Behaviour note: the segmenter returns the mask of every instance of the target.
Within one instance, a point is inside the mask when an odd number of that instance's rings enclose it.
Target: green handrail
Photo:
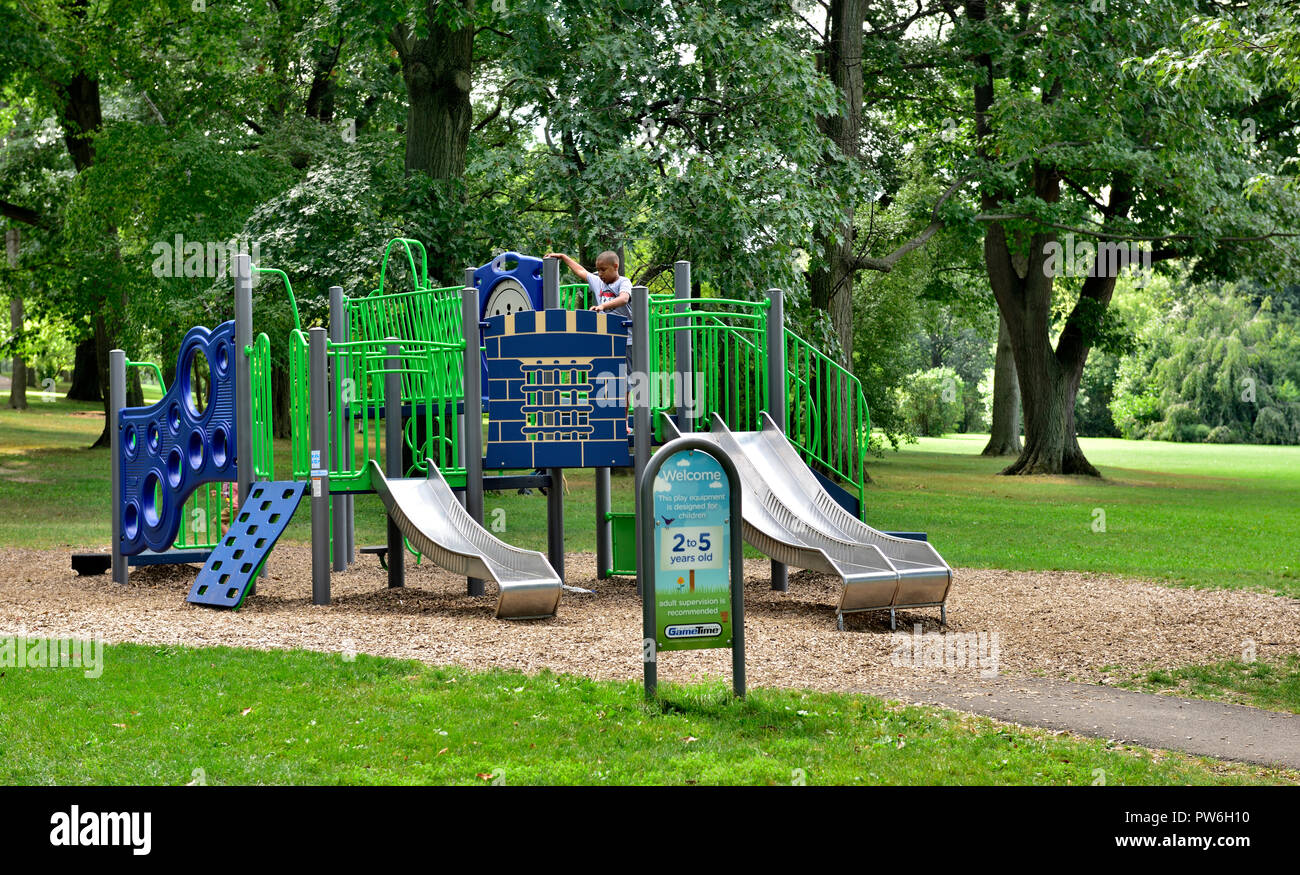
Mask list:
[[[163,378],[161,370],[158,364],[151,362],[138,362],[129,360],[124,363],[127,368],[134,367],[140,367],[152,369],[156,377],[161,390],[165,394],[167,390],[165,382]]]
[[[384,294],[384,287],[388,260],[392,249],[395,244],[402,244],[405,250],[413,279],[417,290],[423,290],[428,286],[427,269],[427,253],[423,245],[420,241],[410,238],[393,238],[386,245],[382,259],[379,287],[376,291],[380,295]],[[421,268],[417,271],[413,254],[411,249],[412,244],[420,250],[421,258]]]
[[[296,300],[290,281],[286,273],[280,269],[270,268],[254,267],[253,270],[259,273],[268,273],[280,276],[285,286],[290,302],[294,320],[295,329],[300,330],[302,327]]]

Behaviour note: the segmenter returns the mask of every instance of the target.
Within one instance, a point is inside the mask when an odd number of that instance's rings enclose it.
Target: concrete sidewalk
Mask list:
[[[1300,715],[1262,710],[1250,707],[1039,678],[999,678],[988,680],[965,678],[944,682],[921,681],[904,689],[863,689],[854,691],[917,704],[932,704],[1028,726],[1071,731],[1081,735],[1223,759],[1300,769]]]

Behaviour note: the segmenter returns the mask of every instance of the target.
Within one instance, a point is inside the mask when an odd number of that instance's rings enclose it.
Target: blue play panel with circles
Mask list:
[[[237,480],[234,321],[229,321],[212,330],[199,326],[191,329],[181,343],[174,382],[159,402],[145,407],[121,409],[118,419],[123,484],[121,506],[113,510],[122,516],[122,554],[133,555],[148,550],[166,552],[177,536],[186,499],[203,483]],[[201,355],[207,362],[207,378],[195,394],[195,361]]]
[[[241,504],[236,516],[198,575],[187,598],[189,602],[213,607],[234,608],[239,607],[269,554],[292,518],[304,494],[309,481],[260,481],[252,484],[249,495]]]

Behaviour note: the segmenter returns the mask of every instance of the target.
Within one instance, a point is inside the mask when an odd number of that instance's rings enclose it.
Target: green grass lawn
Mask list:
[[[983,436],[928,439],[871,462],[867,520],[879,528],[924,531],[954,567],[988,567],[1021,570],[1083,570],[1137,576],[1197,586],[1264,589],[1300,597],[1300,447],[1194,445],[1083,438],[1081,445],[1105,478],[996,476],[1007,461],[979,457]],[[85,451],[101,427],[97,406],[61,400],[22,412],[0,409],[0,543],[35,547],[106,546],[109,532],[109,461],[107,451]],[[485,511],[504,510],[504,539],[529,549],[546,549],[545,498],[508,493],[486,496]],[[569,550],[595,552],[594,472],[571,469],[566,504],[566,544]],[[383,543],[385,512],[375,496],[358,497],[358,543]],[[614,509],[632,509],[631,478],[613,477]],[[286,534],[288,541],[309,541],[309,514],[301,511]],[[277,471],[289,478],[289,444],[279,440],[276,447]]]
[[[565,675],[432,668],[409,661],[305,652],[117,645],[106,648],[101,677],[87,680],[79,668],[7,669],[0,676],[1,699],[24,707],[0,709],[0,784],[333,784],[793,784],[1105,784],[1110,785],[1295,782],[1293,773],[1114,746],[1099,740],[1077,740],[934,709],[894,706],[866,696],[757,689],[738,702],[721,685],[665,689],[662,704],[645,704],[639,682],[612,683]]]
[[[1288,711],[1300,715],[1300,654],[1290,654],[1280,661],[1268,662],[1261,660],[1246,662],[1235,660],[1208,665],[1188,666],[1170,670],[1155,670],[1120,680],[1120,686],[1147,692],[1165,692],[1197,698],[1221,700],[1276,711]]]

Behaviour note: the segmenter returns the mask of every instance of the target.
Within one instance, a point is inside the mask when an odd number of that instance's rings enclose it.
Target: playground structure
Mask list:
[[[389,515],[386,561],[390,588],[404,586],[406,550],[466,578],[469,595],[483,596],[487,579],[497,584],[497,617],[516,619],[552,616],[564,586],[563,468],[596,468],[597,575],[602,578],[637,573],[637,515],[611,512],[610,468],[632,466],[639,484],[656,442],[693,433],[733,460],[742,479],[745,541],[772,558],[772,587],[787,590],[787,564],[836,575],[844,585],[836,615],[866,610],[895,610],[945,605],[952,571],[923,536],[883,534],[862,522],[869,416],[858,380],[784,326],[782,291],[770,290],[764,300],[691,297],[690,263],[674,265],[674,294],[650,295],[645,287],[634,288],[632,321],[587,310],[587,285],[559,285],[559,261],[506,253],[466,273],[464,286],[432,288],[421,243],[397,238],[385,248],[377,290],[354,299],[331,287],[329,328],[302,329],[288,276],[239,256],[234,264],[235,319],[212,330],[194,328],[182,344],[174,384],[155,405],[124,408],[126,359],[122,350],[111,354],[112,408],[119,412],[113,447],[113,578],[125,584],[131,564],[205,561],[188,599],[208,606],[236,608],[252,593],[272,549],[305,496],[311,504],[313,604],[330,604],[330,574],[355,562],[354,497],[374,492]],[[269,338],[251,335],[253,273],[279,275],[288,294],[296,326],[288,339],[293,480],[275,481],[270,425]],[[527,487],[547,489],[548,547],[545,554],[515,548],[483,528],[483,491]],[[189,365],[198,351],[211,363],[207,402],[195,405]],[[404,256],[413,288],[397,292],[385,287],[392,255]],[[632,374],[626,373],[627,328],[632,332]]]

